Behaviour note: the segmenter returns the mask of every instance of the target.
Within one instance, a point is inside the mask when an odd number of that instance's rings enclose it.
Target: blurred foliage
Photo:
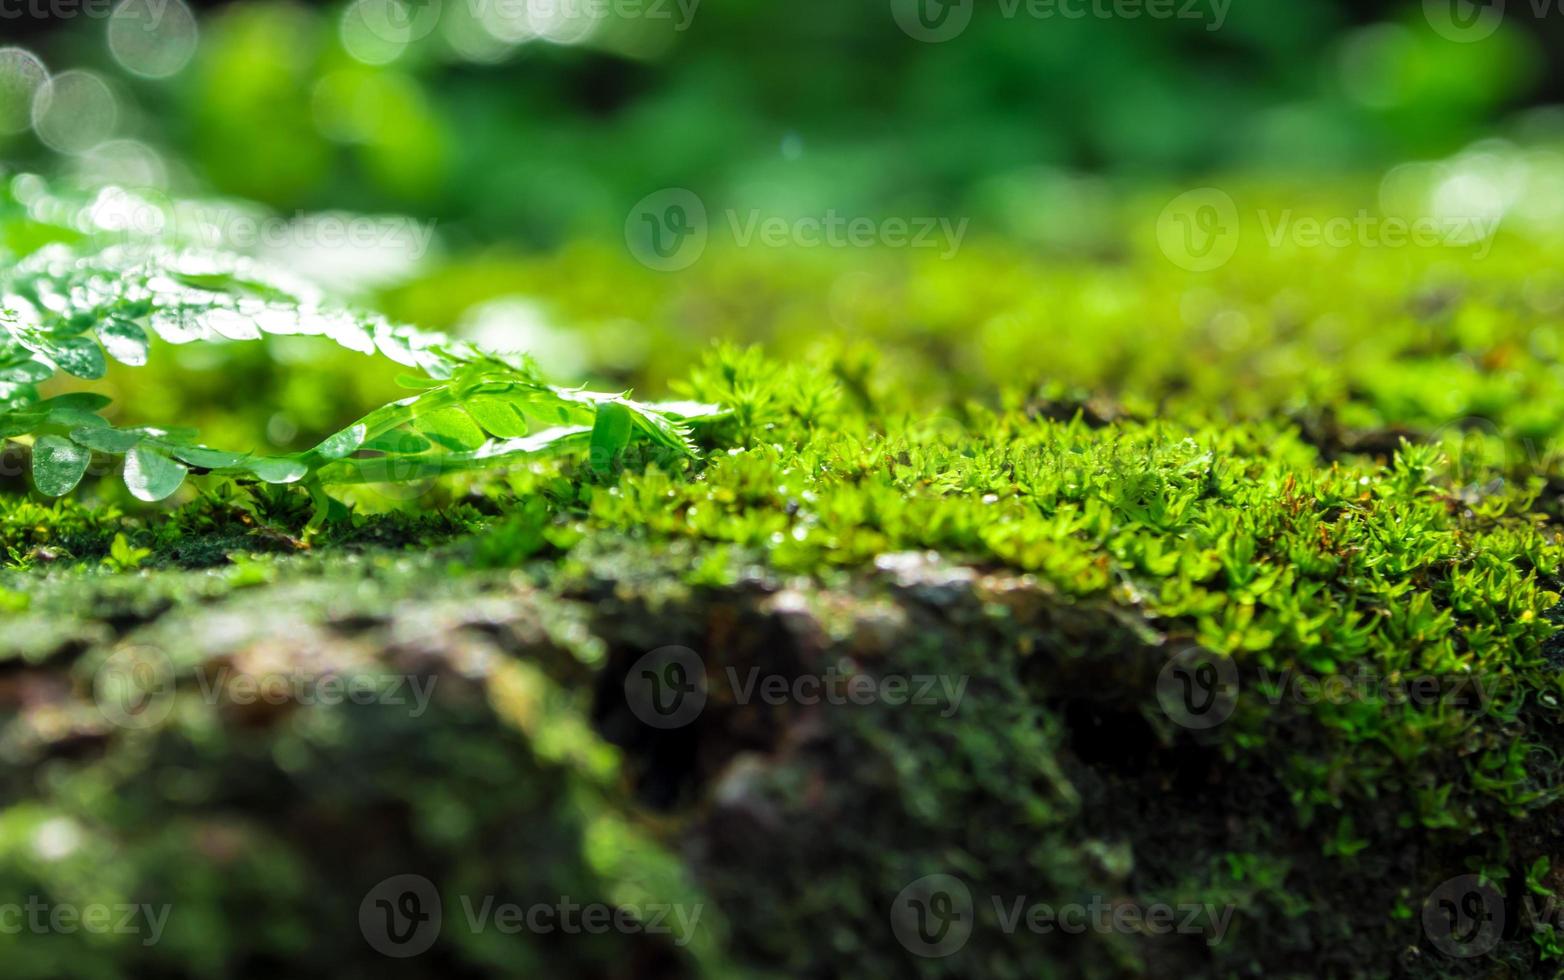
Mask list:
[[[839,209],[855,213],[960,212],[1001,230],[1020,202],[1034,207],[1053,190],[1038,175],[1084,172],[1133,177],[1238,169],[1317,174],[1453,153],[1521,99],[1537,78],[1540,55],[1533,38],[1508,23],[1481,44],[1459,43],[1436,32],[1413,3],[1378,24],[1353,24],[1339,6],[1318,0],[1193,5],[1196,16],[1182,19],[1031,18],[1004,4],[982,3],[959,40],[936,44],[917,42],[898,29],[887,3],[779,5],[747,0],[693,5],[606,4],[599,15],[504,21],[524,3],[423,0],[399,36],[385,24],[391,0],[362,0],[345,8],[267,2],[236,4],[206,13],[195,61],[170,79],[114,78],[122,135],[160,149],[172,180],[289,209],[322,207],[404,211],[440,219],[453,236],[551,246],[576,235],[616,235],[630,205],[650,191],[674,185],[784,213]],[[65,32],[44,49],[54,59],[116,69],[87,30]],[[10,150],[25,159],[27,140]]]

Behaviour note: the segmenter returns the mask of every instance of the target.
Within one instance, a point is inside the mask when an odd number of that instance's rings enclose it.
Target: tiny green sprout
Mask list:
[[[1551,868],[1550,859],[1545,855],[1537,858],[1529,867],[1526,874],[1526,887],[1535,894],[1549,898],[1555,894],[1554,889],[1546,882]]]
[[[117,533],[112,541],[109,553],[104,560],[104,564],[118,571],[128,571],[136,569],[152,554],[152,549],[133,547],[123,533]]]

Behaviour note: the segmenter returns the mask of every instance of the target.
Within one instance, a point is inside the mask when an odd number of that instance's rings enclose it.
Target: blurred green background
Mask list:
[[[1488,134],[1531,143],[1550,141],[1562,124],[1544,106],[1555,88],[1552,25],[1523,7],[1495,20],[1463,0],[1376,4],[1289,0],[1153,0],[1150,6],[1106,0],[976,0],[950,8],[966,27],[946,41],[922,40],[904,26],[920,1],[935,15],[947,0],[779,3],[743,0],[360,0],[343,6],[244,1],[193,10],[180,0],[88,1],[92,14],[14,17],[0,25],[53,76],[53,104],[28,127],[24,108],[41,68],[10,51],[0,67],[0,154],[17,166],[46,167],[53,154],[86,176],[246,197],[279,209],[391,211],[439,220],[446,244],[505,243],[545,249],[577,237],[617,236],[629,208],[646,194],[670,186],[785,213],[963,213],[980,229],[1030,240],[1087,219],[1110,191],[1104,181],[1162,179],[1229,171],[1320,175],[1363,172],[1405,160],[1443,157]]]

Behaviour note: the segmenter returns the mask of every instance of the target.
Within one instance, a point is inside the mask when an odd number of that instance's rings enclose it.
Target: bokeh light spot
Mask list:
[[[38,91],[48,79],[48,72],[42,61],[24,49],[12,46],[0,48],[0,135],[11,135],[25,131],[30,127],[32,118],[32,105]]]
[[[114,10],[107,28],[108,47],[115,60],[127,71],[147,78],[165,78],[176,74],[189,64],[197,49],[199,34],[196,18],[183,0],[125,0]]]
[[[59,74],[39,87],[33,100],[32,115],[34,128],[41,140],[52,149],[65,153],[76,154],[86,152],[105,140],[113,130],[119,113],[115,97],[103,80],[96,75],[85,71],[73,70]]]

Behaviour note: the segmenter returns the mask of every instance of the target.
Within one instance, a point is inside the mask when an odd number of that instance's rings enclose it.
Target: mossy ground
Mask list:
[[[925,257],[711,254],[688,276],[659,279],[588,246],[545,260],[471,262],[384,298],[393,312],[432,325],[499,291],[539,291],[599,376],[730,406],[732,415],[697,432],[701,461],[627,457],[608,475],[567,459],[495,475],[354,495],[354,517],[314,530],[307,495],[207,483],[178,510],[151,512],[114,498],[109,481],[73,501],[45,505],[14,478],[0,502],[7,806],[0,818],[0,877],[8,894],[170,904],[166,938],[0,935],[10,973],[116,976],[405,975],[1306,976],[1550,976],[1564,947],[1535,910],[1551,897],[1560,805],[1559,509],[1563,280],[1547,271],[1548,242],[1502,236],[1480,262],[1440,250],[1246,248],[1219,272],[1190,276],[1143,247],[1133,227],[1119,246],[1074,259],[979,243],[948,262]],[[701,905],[704,925],[686,947],[658,935],[471,932],[459,923],[461,895],[550,903],[563,894],[582,902]],[[240,704],[208,686],[220,669],[297,678],[356,672],[439,679],[425,714],[397,705]],[[950,705],[762,703],[734,697],[726,678],[754,667],[787,678],[920,676],[963,685]],[[374,956],[358,923],[360,900],[397,873],[438,882],[448,921],[430,952],[403,961]],[[1023,903],[1231,909],[1231,927],[1170,934],[1006,930],[1000,910]],[[647,652],[677,645],[697,654],[711,688],[705,711],[681,728],[650,726],[627,705],[625,680]],[[1484,874],[1504,897],[1506,933],[1480,956],[1456,957],[1429,939],[1423,908],[1444,881]],[[920,958],[897,936],[898,895],[934,873],[957,877],[971,892],[972,938],[949,957]],[[95,677],[122,650],[166,656],[178,686],[166,718],[146,728],[115,726],[95,702]],[[1230,717],[1208,728],[1170,709],[1158,681],[1185,651],[1233,669]],[[290,387],[334,392],[291,409],[306,429],[345,417],[336,361],[293,361]],[[198,412],[168,371],[115,380],[158,392],[151,413]],[[212,410],[207,423],[260,429],[271,409]],[[706,351],[706,333],[759,343]]]

